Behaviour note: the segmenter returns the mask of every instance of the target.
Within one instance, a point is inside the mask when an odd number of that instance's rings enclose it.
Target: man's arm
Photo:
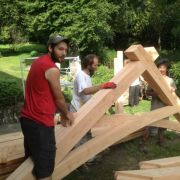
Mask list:
[[[99,86],[95,86],[87,88],[86,88],[81,92],[86,95],[90,95],[95,93],[102,89],[100,85]]]
[[[60,111],[62,117],[66,122],[67,120],[70,125],[71,125],[73,120],[74,120],[73,116],[70,113],[67,108],[67,107],[63,94],[61,90],[60,81],[60,71],[56,68],[52,68],[48,69],[45,73],[45,76],[48,81],[52,91],[54,98],[56,104],[59,111]]]
[[[102,89],[112,89],[116,88],[116,84],[112,82],[107,82],[105,83],[104,83],[98,86],[89,87],[84,89],[82,92],[83,93],[86,95],[94,94],[95,93]]]

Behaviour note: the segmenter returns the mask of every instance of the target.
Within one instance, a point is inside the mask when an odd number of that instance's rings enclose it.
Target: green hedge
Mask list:
[[[170,71],[171,75],[175,81],[177,88],[177,93],[179,97],[180,95],[180,61],[179,61],[175,63],[174,62]]]
[[[109,68],[113,68],[114,60],[114,59],[117,55],[117,52],[114,50],[110,49],[106,47],[101,50],[100,51],[98,54],[98,55],[100,58],[100,63],[109,67]]]
[[[0,103],[0,107],[3,108],[6,106],[9,106],[14,105],[18,102],[24,101],[23,100],[23,92],[22,90],[17,82],[18,81],[12,80],[8,80],[4,81],[0,81],[0,99],[1,99]]]
[[[93,81],[93,85],[98,85],[105,82],[110,81],[114,74],[113,73],[113,69],[111,69],[106,66],[100,65],[102,66],[99,66],[97,71],[95,73],[92,80]]]
[[[42,53],[46,52],[46,46],[44,45],[39,44],[23,43],[24,44],[20,44],[4,45],[0,45],[0,51],[2,55],[2,56],[7,55],[9,55],[15,53],[29,53],[33,51],[38,51],[36,52]]]
[[[65,87],[62,92],[63,92],[64,97],[66,102],[69,103],[71,102],[72,98],[72,88],[70,87]]]

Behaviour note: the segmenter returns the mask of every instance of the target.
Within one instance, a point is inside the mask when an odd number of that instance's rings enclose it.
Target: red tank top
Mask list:
[[[54,114],[56,110],[56,107],[52,92],[49,84],[45,77],[45,71],[49,69],[54,67],[58,68],[49,55],[48,54],[42,56],[33,62],[27,78],[26,84],[25,95],[25,100],[24,105],[21,112],[21,116],[26,117],[37,122],[45,125],[46,126],[54,126]]]

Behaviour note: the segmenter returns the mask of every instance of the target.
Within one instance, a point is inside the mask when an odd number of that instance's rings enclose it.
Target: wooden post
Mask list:
[[[114,58],[114,76],[121,70],[123,69],[123,51],[117,51],[117,58]],[[118,114],[123,112],[123,95],[119,97],[115,103],[115,113]]]

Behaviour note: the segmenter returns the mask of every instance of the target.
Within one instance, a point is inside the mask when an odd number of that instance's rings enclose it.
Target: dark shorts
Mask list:
[[[26,158],[31,157],[34,163],[34,168],[32,173],[38,178],[43,178],[51,176],[54,170],[56,149],[55,138],[54,127],[47,127],[41,124],[39,124],[34,121],[24,117],[21,117],[20,121],[23,134],[24,134],[24,140],[25,156]]]

